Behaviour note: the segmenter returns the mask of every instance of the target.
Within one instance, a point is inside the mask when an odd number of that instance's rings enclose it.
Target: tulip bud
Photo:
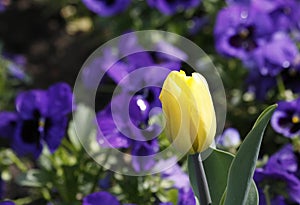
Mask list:
[[[184,153],[188,151],[192,154],[206,150],[212,143],[216,132],[216,118],[213,103],[207,83],[204,77],[198,73],[192,73],[192,76],[186,76],[185,71],[172,71],[167,77],[163,85],[161,93],[159,97],[162,103],[162,107],[166,120],[166,124],[165,131],[168,138],[172,142],[176,149]]]

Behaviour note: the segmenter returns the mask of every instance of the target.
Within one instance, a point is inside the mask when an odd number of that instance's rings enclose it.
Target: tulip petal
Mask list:
[[[200,152],[208,148],[212,142],[216,131],[216,124],[215,113],[212,100],[207,83],[204,77],[197,73],[193,73],[192,76],[186,76],[184,71],[176,72],[178,71],[172,71],[165,80],[160,96],[164,113],[166,118],[166,133],[169,139],[172,141],[176,148],[183,152],[190,151],[190,153]]]

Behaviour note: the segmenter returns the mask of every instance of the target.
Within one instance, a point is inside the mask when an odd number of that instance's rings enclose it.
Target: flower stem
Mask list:
[[[198,194],[200,198],[200,204],[203,205],[208,205],[212,204],[212,202],[208,185],[204,168],[202,162],[200,154],[197,153],[197,154],[192,155],[192,160],[194,164],[196,177],[197,181]]]
[[[266,185],[263,190],[263,192],[265,196],[266,205],[271,205],[271,202],[269,192],[269,188],[271,188],[267,185]]]
[[[279,93],[281,98],[285,99],[286,98],[285,93],[285,89],[286,91],[285,87],[282,77],[279,75],[278,74],[276,81],[277,79],[277,85]]]

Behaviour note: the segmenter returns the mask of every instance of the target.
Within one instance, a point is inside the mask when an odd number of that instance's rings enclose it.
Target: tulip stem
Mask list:
[[[192,160],[194,164],[196,177],[197,181],[198,194],[200,199],[200,204],[203,205],[211,205],[212,203],[212,202],[209,189],[205,172],[202,162],[201,157],[201,155],[197,153],[192,155]]]

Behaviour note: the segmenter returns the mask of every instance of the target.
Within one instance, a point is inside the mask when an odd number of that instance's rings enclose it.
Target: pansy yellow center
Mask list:
[[[45,118],[40,118],[38,122],[38,130],[41,132],[43,132],[45,127]]]
[[[239,34],[242,39],[246,39],[249,35],[249,30],[247,29],[242,29]]]
[[[292,122],[295,124],[300,122],[300,120],[299,116],[295,115],[292,117]]]

